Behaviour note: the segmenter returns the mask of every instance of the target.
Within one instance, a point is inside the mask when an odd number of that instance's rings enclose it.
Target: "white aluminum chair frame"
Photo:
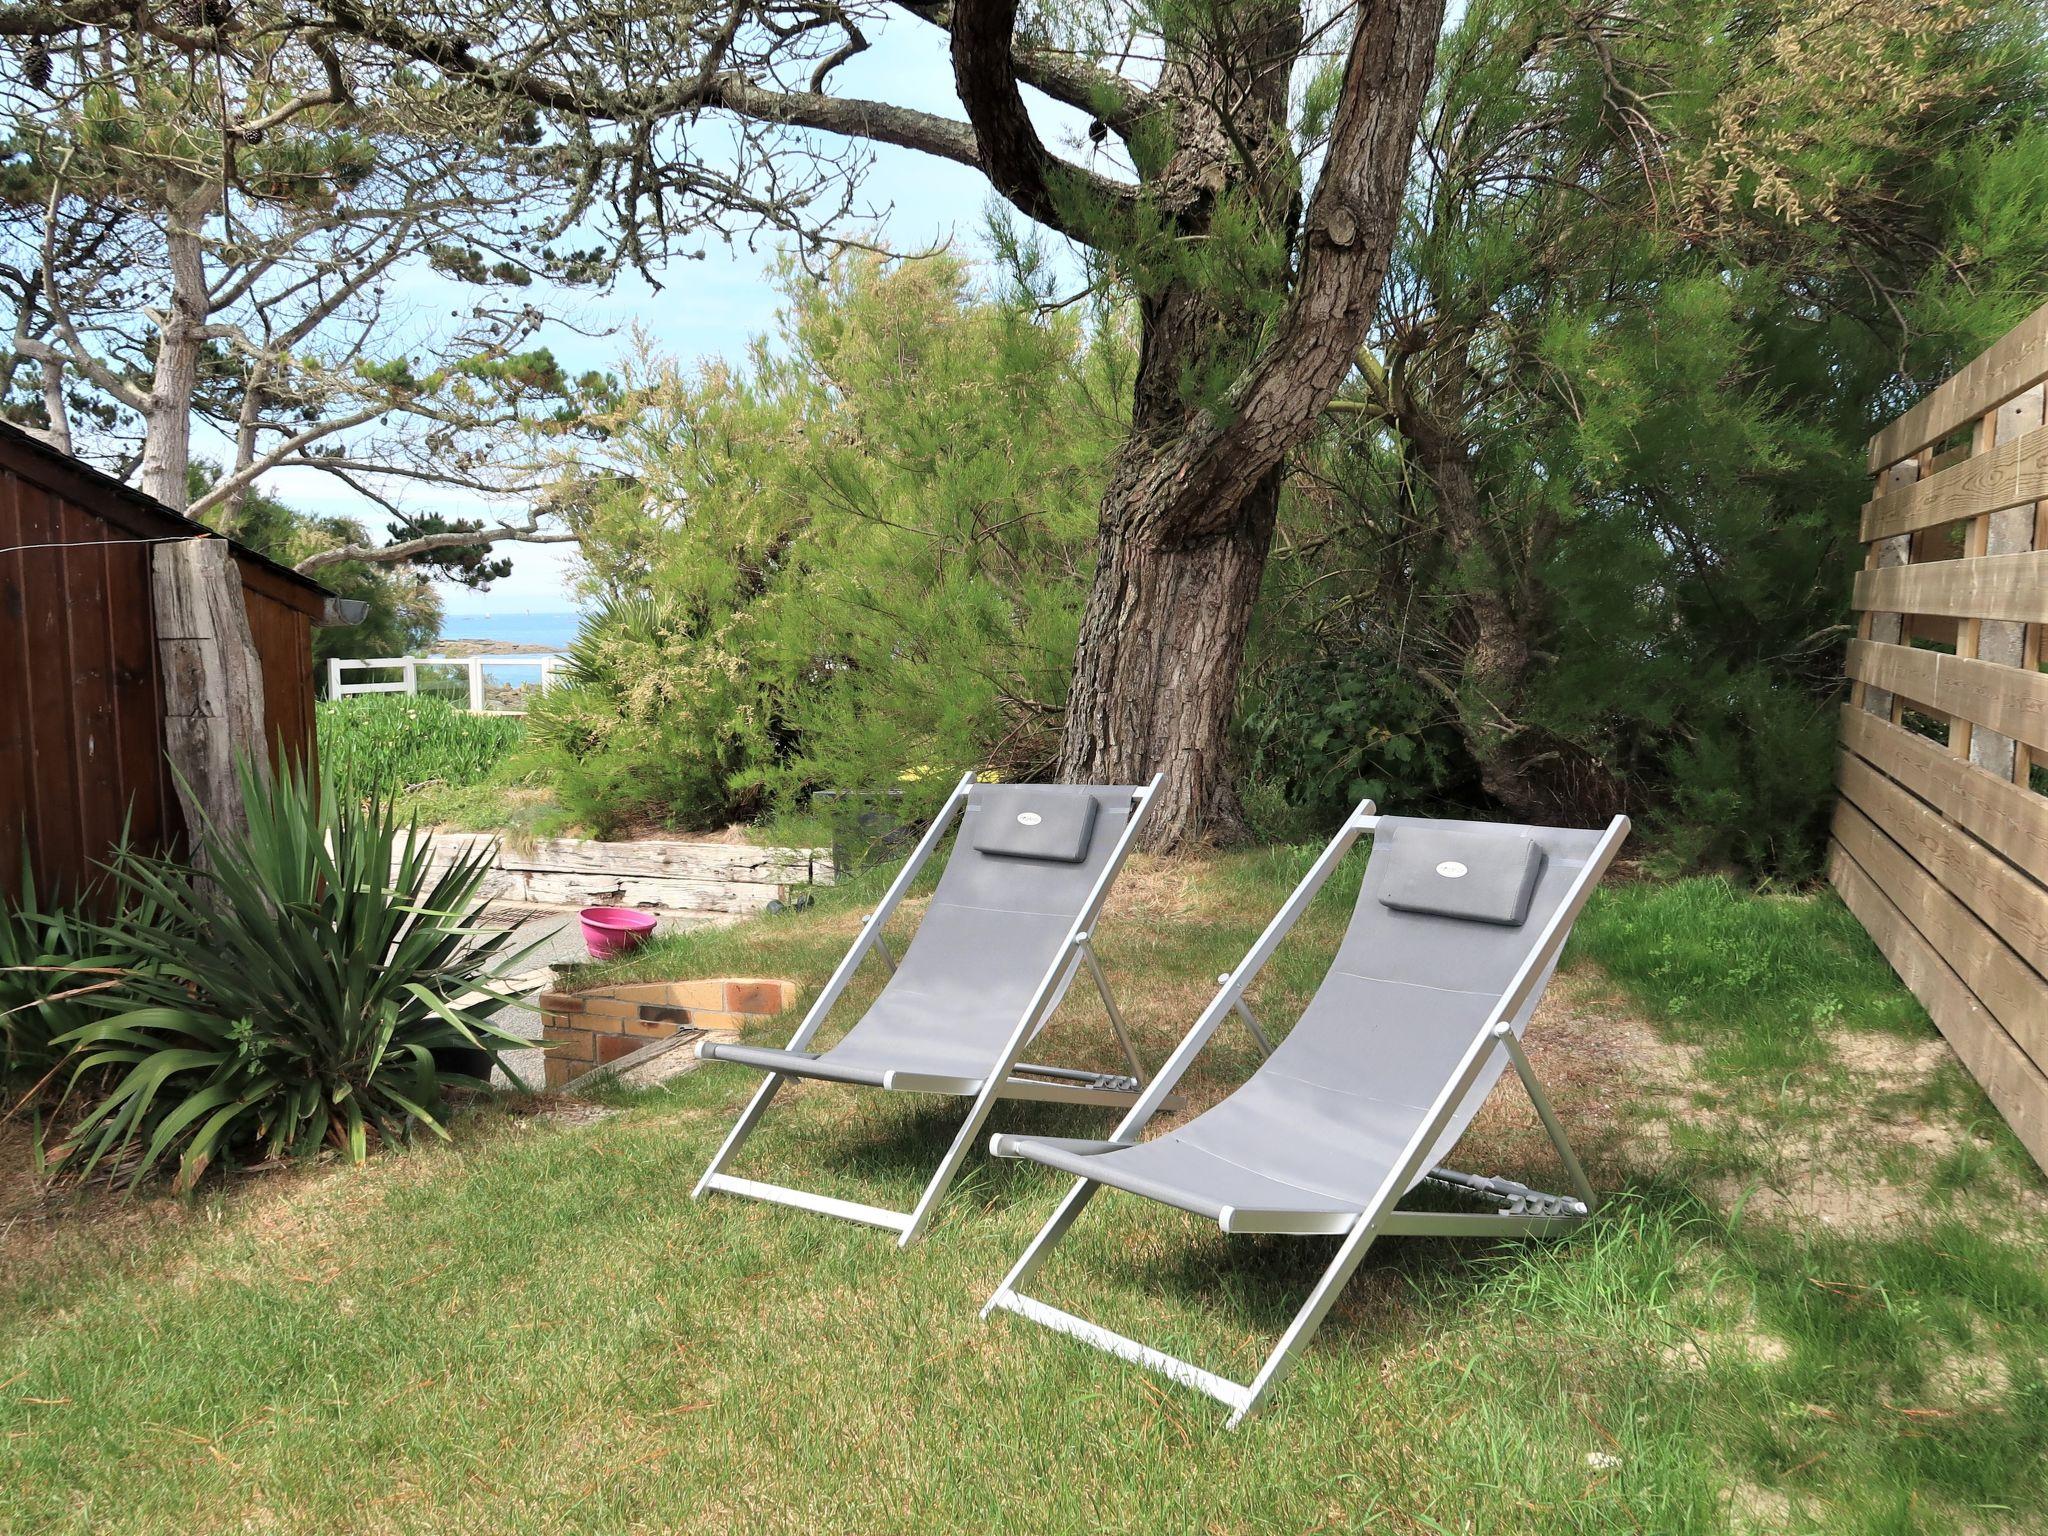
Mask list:
[[[1376,1237],[1383,1235],[1526,1236],[1563,1230],[1591,1218],[1595,1195],[1515,1032],[1515,1025],[1539,1000],[1574,923],[1627,833],[1629,820],[1616,816],[1419,1127],[1358,1217],[1308,1219],[1280,1230],[1261,1222],[1254,1230],[1345,1236],[1337,1252],[1251,1383],[1242,1385],[1024,1294],[1022,1289],[1102,1185],[1080,1177],[984,1306],[981,1317],[1001,1308],[1209,1395],[1232,1409],[1227,1427],[1235,1428],[1257,1408],[1314,1336]],[[1430,1181],[1464,1188],[1508,1207],[1499,1213],[1405,1212],[1391,1208],[1413,1184],[1440,1135],[1498,1049],[1507,1053],[1564,1165],[1576,1198],[1543,1195],[1506,1180],[1482,1179],[1441,1168],[1427,1174]],[[1373,801],[1359,804],[1237,968],[1219,979],[1219,991],[1109,1140],[1134,1143],[1225,1017],[1239,1012],[1267,1050],[1266,1036],[1243,1005],[1243,994],[1353,844],[1378,824]],[[1219,1223],[1226,1233],[1254,1229],[1235,1226],[1227,1207]]]
[[[968,1116],[915,1207],[907,1213],[730,1175],[723,1171],[791,1074],[769,1071],[693,1190],[693,1200],[716,1190],[879,1226],[897,1232],[899,1248],[919,1239],[998,1098],[1129,1107],[1147,1081],[1092,945],[1092,930],[1163,774],[1133,794],[1133,808],[1116,843],[996,1063],[977,1089],[975,1079],[900,1072],[885,1073],[885,1090],[975,1095]],[[1098,988],[1117,1041],[1131,1069],[1132,1089],[1103,1087],[1104,1074],[1021,1063],[1020,1054],[1060,1005],[1078,969],[1085,964]],[[787,1051],[803,1051],[818,1032],[870,949],[878,952],[892,973],[896,966],[883,938],[883,929],[901,899],[963,809],[978,775],[970,771],[960,780],[891,884],[788,1043]],[[1045,1081],[1012,1076],[1019,1071],[1057,1080]]]

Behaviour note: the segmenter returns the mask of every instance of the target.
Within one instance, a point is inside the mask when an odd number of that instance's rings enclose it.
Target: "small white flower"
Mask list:
[[[1602,1450],[1587,1453],[1585,1460],[1588,1467],[1597,1470],[1614,1470],[1622,1467],[1622,1457]]]

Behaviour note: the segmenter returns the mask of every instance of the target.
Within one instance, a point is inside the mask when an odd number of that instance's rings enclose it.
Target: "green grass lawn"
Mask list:
[[[925,1245],[900,1253],[887,1234],[773,1206],[687,1193],[755,1075],[714,1065],[650,1093],[607,1095],[605,1120],[552,1117],[544,1104],[479,1108],[453,1143],[290,1176],[251,1176],[184,1202],[51,1204],[0,1191],[0,1525],[6,1531],[852,1531],[1923,1532],[2039,1530],[2048,1524],[2048,1195],[2039,1176],[1832,897],[1747,897],[1714,880],[1604,891],[1530,1040],[1607,1205],[1597,1223],[1553,1244],[1385,1240],[1269,1409],[1234,1433],[1216,1404],[1012,1318],[981,1324],[978,1307],[1067,1185],[1046,1169],[974,1159]],[[1242,1380],[1299,1301],[1335,1240],[1221,1237],[1213,1225],[1105,1193],[1034,1285],[1037,1294]],[[1135,862],[1099,935],[1142,1048],[1157,1061],[1307,863],[1306,852],[1277,849],[1198,863]],[[809,1084],[785,1095],[734,1171],[906,1208],[954,1127],[957,1106]],[[871,879],[804,912],[664,941],[613,974],[790,974],[815,989],[876,892]],[[1276,1026],[1307,996],[1356,888],[1336,880],[1261,983],[1260,1015]],[[1461,1147],[1459,1165],[1556,1185],[1534,1117],[1504,1088]],[[1077,990],[1043,1054],[1109,1066],[1115,1047]],[[1193,1089],[1205,1101],[1254,1064],[1249,1043],[1226,1030]],[[1089,1133],[1100,1113],[1009,1105],[997,1125]]]

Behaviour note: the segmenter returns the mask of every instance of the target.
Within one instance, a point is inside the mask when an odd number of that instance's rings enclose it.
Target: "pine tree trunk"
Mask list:
[[[1142,301],[1142,333],[1131,433],[1117,455],[1101,510],[1098,562],[1082,621],[1058,771],[1064,782],[1142,783],[1161,772],[1166,783],[1146,822],[1146,846],[1163,851],[1244,834],[1228,739],[1244,649],[1276,521],[1286,455],[1309,434],[1354,360],[1375,306],[1395,236],[1412,141],[1442,16],[1441,0],[1371,0],[1361,7],[1315,195],[1302,211],[1285,114],[1291,69],[1302,45],[1301,11],[1285,4],[1229,10],[1242,32],[1204,52],[1169,56],[1154,94],[1174,104],[1174,153],[1145,180],[1158,206],[1176,211],[1181,241],[1200,242],[1217,206],[1253,207],[1273,243],[1241,247],[1251,266],[1232,284],[1197,293],[1184,271],[1171,271]],[[1285,291],[1288,307],[1276,322],[1253,295]],[[1226,399],[1204,399],[1202,380],[1235,374]],[[1226,123],[1216,104],[1237,99],[1250,107]]]
[[[1064,733],[1060,777],[1067,782],[1144,783],[1156,771],[1167,775],[1161,797],[1150,814],[1154,846],[1235,839],[1245,831],[1230,769],[1229,732],[1245,643],[1274,527],[1280,478],[1276,472],[1236,509],[1225,532],[1181,544],[1159,545],[1127,533],[1134,505],[1114,489],[1103,505],[1098,563],[1083,620]]]
[[[1247,635],[1276,521],[1282,473],[1276,469],[1237,502],[1216,531],[1178,540],[1145,515],[1152,492],[1151,469],[1188,414],[1181,383],[1206,346],[1227,345],[1228,324],[1192,293],[1176,289],[1144,308],[1132,432],[1120,450],[1101,507],[1096,570],[1083,616],[1063,735],[1059,777],[1066,782],[1143,784],[1160,772],[1166,781],[1147,818],[1148,842],[1155,847],[1236,840],[1245,831],[1231,771],[1229,731]]]
[[[218,198],[215,185],[188,186],[185,198],[172,200],[165,227],[166,253],[171,279],[169,307],[158,323],[158,344],[146,416],[140,486],[144,493],[181,512],[190,501],[191,405],[197,390],[203,328],[208,319],[209,303],[199,226]]]

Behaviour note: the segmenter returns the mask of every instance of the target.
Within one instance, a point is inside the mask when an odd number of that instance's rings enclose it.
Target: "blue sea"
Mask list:
[[[576,635],[582,615],[572,611],[502,612],[482,615],[458,613],[444,615],[441,641],[482,640],[508,642],[534,654],[561,655]],[[539,682],[538,668],[532,665],[485,665],[483,671],[488,685],[519,689],[533,688]]]
[[[451,613],[443,616],[442,640],[482,640],[511,642],[529,648],[536,653],[560,653],[574,639],[582,616],[572,611],[554,612],[504,612],[488,614]]]

